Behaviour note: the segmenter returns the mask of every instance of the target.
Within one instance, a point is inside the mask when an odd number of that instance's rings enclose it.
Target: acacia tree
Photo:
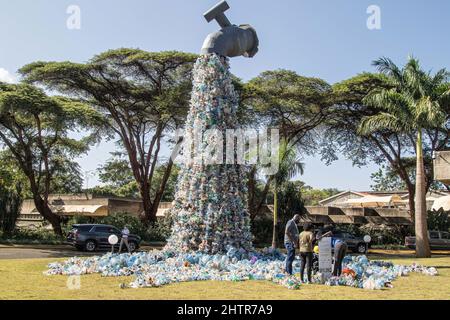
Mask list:
[[[428,237],[426,199],[425,173],[423,155],[423,141],[424,129],[432,130],[436,128],[446,130],[446,116],[442,106],[448,103],[450,95],[450,88],[445,83],[449,73],[444,69],[439,71],[434,75],[424,72],[420,67],[418,60],[410,58],[404,68],[400,69],[389,59],[382,58],[374,62],[380,72],[385,73],[393,89],[384,89],[379,92],[372,92],[364,98],[364,103],[380,110],[377,114],[363,118],[358,131],[363,135],[384,130],[418,136],[415,141],[416,164],[415,193],[416,197],[415,210],[416,255],[423,258],[431,256]]]
[[[411,173],[411,157],[415,152],[416,139],[411,132],[397,132],[386,128],[362,135],[358,132],[362,119],[379,113],[380,109],[364,102],[364,98],[370,93],[374,94],[386,90],[392,89],[394,85],[384,74],[363,73],[345,81],[333,85],[333,98],[335,102],[335,111],[328,117],[323,137],[321,151],[322,157],[328,164],[338,159],[339,153],[352,160],[355,166],[365,166],[371,161],[379,165],[388,165],[390,171],[395,172],[407,188],[410,212],[413,218],[415,214],[415,177]],[[449,143],[450,133],[445,127],[436,127],[434,128],[424,128],[424,160],[426,179],[426,191],[433,185],[433,177],[432,154],[433,150],[439,150]],[[450,114],[446,110],[447,118]]]
[[[197,55],[177,52],[167,52],[153,53],[135,49],[118,49],[108,51],[96,56],[84,64],[65,62],[37,62],[23,67],[20,71],[26,81],[43,85],[47,88],[80,100],[93,106],[107,118],[111,136],[119,137],[119,142],[127,155],[134,178],[139,188],[139,194],[143,201],[144,215],[143,220],[147,223],[156,221],[156,213],[173,166],[172,158],[166,161],[163,177],[156,187],[154,179],[155,171],[161,159],[161,144],[166,135],[183,124],[187,113],[191,86],[191,71]],[[152,197],[151,192],[152,187],[158,189]]]
[[[91,107],[70,99],[58,97],[49,97],[41,90],[30,85],[20,84],[0,84],[0,143],[7,148],[23,173],[27,178],[36,209],[53,227],[56,234],[62,235],[60,217],[52,211],[48,200],[51,189],[51,182],[61,164],[59,160],[63,157],[70,159],[87,151],[91,143],[95,141],[96,133],[79,140],[69,138],[69,130],[85,130],[94,125],[99,126],[103,119]]]
[[[112,152],[113,157],[104,164],[99,167],[99,177],[103,185],[95,187],[88,191],[96,195],[109,196],[129,197],[132,198],[138,196],[139,192],[138,188],[128,161],[124,158],[122,153],[118,152]],[[179,168],[175,165],[173,165],[170,176],[166,183],[164,192],[161,201],[168,202],[173,202],[175,191]],[[152,198],[157,192],[166,171],[166,167],[161,165],[156,168],[153,179],[154,183],[151,187],[150,194]]]
[[[241,94],[242,99],[241,103],[248,126],[259,129],[272,128],[279,129],[281,138],[289,145],[299,150],[304,154],[311,154],[315,152],[318,139],[318,130],[332,110],[332,102],[330,98],[331,88],[326,82],[320,79],[304,77],[299,75],[293,71],[285,70],[264,72],[244,85]],[[249,208],[251,218],[254,219],[260,211],[266,200],[275,176],[268,176],[260,191],[258,177],[260,167],[252,166],[248,172]]]

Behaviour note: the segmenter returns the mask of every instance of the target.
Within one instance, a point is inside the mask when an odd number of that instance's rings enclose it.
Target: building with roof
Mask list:
[[[78,194],[76,195],[50,195],[49,198],[50,205],[53,211],[63,217],[83,216],[92,217],[104,217],[119,213],[126,213],[138,217],[143,214],[143,208],[142,201],[137,199],[110,197],[95,197],[89,194]],[[43,225],[44,220],[35,207],[33,200],[28,199],[23,202],[21,212],[17,221],[17,226],[22,227],[39,227]],[[161,203],[156,216],[160,218],[165,216],[167,210],[171,208],[171,203]]]
[[[407,191],[377,192],[379,191],[346,191],[319,201],[320,206],[352,207],[364,207],[387,208],[401,208],[409,211],[409,201],[408,199],[409,195]],[[430,211],[435,200],[450,194],[445,191],[429,191],[426,196],[427,202],[427,207]]]
[[[319,206],[314,206],[306,207],[307,214],[304,218],[305,221],[322,224],[327,224],[331,223],[338,224],[360,224],[409,225],[413,223],[409,208],[408,191],[402,191],[383,192],[367,191],[353,191],[349,190],[319,201]],[[431,210],[436,200],[449,196],[449,192],[439,191],[430,191],[427,195],[427,209]]]

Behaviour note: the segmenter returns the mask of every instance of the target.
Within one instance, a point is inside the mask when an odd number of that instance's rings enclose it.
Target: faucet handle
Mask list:
[[[209,22],[210,22],[215,19],[222,28],[228,27],[232,25],[231,23],[225,15],[224,12],[231,8],[225,0],[219,3],[204,14],[205,19]]]

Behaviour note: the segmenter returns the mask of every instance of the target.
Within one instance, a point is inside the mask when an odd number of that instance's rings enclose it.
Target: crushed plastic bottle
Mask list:
[[[223,255],[210,255],[199,252],[176,254],[172,251],[163,250],[159,251],[142,252],[131,254],[113,254],[109,253],[102,256],[96,256],[83,259],[77,257],[71,258],[64,262],[50,263],[45,275],[80,275],[98,273],[106,277],[134,276],[134,280],[130,284],[120,287],[127,288],[158,287],[173,283],[210,280],[221,281],[234,281],[265,280],[273,282],[292,290],[301,288],[301,282],[298,275],[287,276],[284,270],[285,265],[284,261],[285,257],[281,252],[271,249],[265,249],[261,251],[244,252],[230,249]],[[371,290],[376,290],[392,287],[392,283],[396,278],[407,275],[411,272],[421,273],[425,275],[434,276],[439,273],[435,267],[425,267],[414,264],[410,266],[395,265],[389,262],[379,261],[370,261],[364,256],[347,256],[344,260],[343,276],[339,277],[332,277],[324,283],[329,286],[346,286]],[[323,284],[323,276],[317,272],[312,276],[312,283]]]
[[[344,265],[342,276],[338,277],[332,277],[326,281],[325,285],[334,286],[347,286],[361,288],[369,290],[379,290],[383,288],[392,288],[393,286],[392,282],[399,277],[408,275],[411,272],[416,272],[431,276],[434,276],[438,274],[437,269],[433,267],[425,267],[414,264],[408,266],[394,265],[393,263],[384,261],[369,261],[366,256],[347,256],[343,261],[343,267]],[[320,276],[316,275],[313,278],[313,282],[317,283],[321,283],[322,280]]]

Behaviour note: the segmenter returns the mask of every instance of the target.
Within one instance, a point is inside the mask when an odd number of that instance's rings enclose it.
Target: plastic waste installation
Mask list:
[[[193,71],[193,88],[190,107],[185,130],[180,174],[174,204],[170,214],[174,221],[172,235],[168,240],[167,249],[180,252],[199,251],[211,254],[226,253],[229,247],[252,251],[252,239],[249,216],[246,206],[246,188],[244,180],[245,173],[239,164],[228,164],[225,155],[214,147],[226,140],[226,131],[240,128],[236,116],[238,98],[235,92],[229,70],[228,57],[244,56],[253,57],[258,50],[258,39],[255,31],[250,25],[236,26],[231,24],[224,13],[229,7],[226,1],[223,1],[204,14],[207,21],[216,20],[222,28],[220,31],[213,33],[207,37]],[[218,134],[208,136],[204,135],[207,130]]]
[[[200,144],[195,144],[196,136],[208,129],[215,129],[219,132],[240,127],[236,119],[237,98],[229,72],[228,58],[239,56],[252,57],[257,53],[259,41],[255,30],[249,25],[234,26],[230,23],[224,13],[230,7],[224,0],[205,14],[207,21],[217,20],[222,29],[206,38],[199,58],[194,68],[193,87],[190,110],[186,124],[184,148],[182,152],[184,159],[181,170],[172,211],[173,223],[172,233],[164,250],[126,254],[108,254],[85,259],[73,258],[61,263],[51,263],[45,275],[77,275],[98,273],[104,276],[135,276],[130,284],[120,284],[121,288],[155,287],[178,282],[211,280],[228,281],[263,280],[273,281],[290,289],[299,289],[303,282],[296,276],[287,276],[284,272],[284,254],[272,249],[253,250],[249,216],[246,207],[246,190],[243,177],[243,168],[236,164],[205,164],[202,160],[220,157],[209,146],[217,142],[217,136],[202,140]],[[339,285],[368,289],[379,289],[392,286],[392,281],[411,272],[419,272],[429,275],[436,275],[438,270],[415,265],[407,267],[379,261],[370,262],[365,256],[345,258],[343,276],[329,278],[324,284],[332,286]],[[319,272],[313,276],[313,283],[322,283],[324,278]],[[294,271],[298,272],[300,267],[296,263]]]

